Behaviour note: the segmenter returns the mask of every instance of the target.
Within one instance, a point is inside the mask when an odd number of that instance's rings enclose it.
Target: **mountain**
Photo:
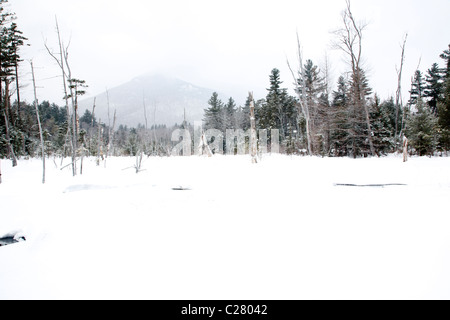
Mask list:
[[[114,110],[117,110],[116,130],[119,124],[126,125],[131,127],[135,127],[139,124],[145,124],[144,107],[144,98],[146,107],[148,125],[157,124],[164,124],[170,126],[176,123],[181,124],[184,119],[184,115],[186,112],[186,120],[191,123],[202,120],[204,109],[208,106],[208,102],[214,90],[199,87],[187,82],[174,78],[167,77],[162,75],[145,75],[135,78],[129,82],[117,87],[108,90],[109,98],[111,125],[113,121]],[[106,92],[96,96],[96,102],[95,117],[104,123],[108,123],[108,101]],[[94,97],[80,101],[80,117],[84,113],[86,109],[92,111]]]

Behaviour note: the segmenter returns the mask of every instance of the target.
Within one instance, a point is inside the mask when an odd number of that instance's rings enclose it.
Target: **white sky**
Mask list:
[[[22,56],[26,59],[34,58],[39,88],[38,98],[62,104],[62,90],[59,79],[43,80],[59,75],[58,69],[46,52],[43,43],[46,38],[50,47],[56,49],[55,14],[58,18],[63,38],[71,41],[70,60],[74,77],[86,80],[89,85],[88,95],[94,95],[126,82],[139,75],[156,72],[175,76],[198,85],[239,97],[245,96],[248,91],[254,91],[257,98],[265,97],[271,69],[280,68],[285,86],[291,88],[292,79],[286,65],[286,55],[294,65],[296,54],[296,30],[298,30],[304,50],[304,56],[322,66],[326,52],[332,61],[332,85],[346,68],[341,52],[331,49],[332,31],[342,26],[341,13],[345,7],[345,0],[279,0],[275,1],[259,0],[129,0],[125,1],[111,0],[10,0],[9,9],[17,13],[19,27],[29,39],[31,47],[23,49]],[[434,61],[442,65],[439,56],[450,44],[450,0],[352,0],[354,17],[369,22],[363,49],[371,87],[383,98],[394,95],[397,84],[395,66],[400,64],[400,45],[405,33],[409,32],[403,83],[405,100],[410,86],[410,80],[421,56],[421,70],[426,71]],[[22,75],[29,79],[29,64],[22,63]],[[23,96],[31,101],[32,90],[29,86],[23,90]]]

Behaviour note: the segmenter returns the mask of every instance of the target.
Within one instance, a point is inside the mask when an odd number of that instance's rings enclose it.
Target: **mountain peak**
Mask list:
[[[168,126],[183,122],[184,112],[185,110],[188,122],[200,121],[203,117],[203,112],[207,105],[208,101],[214,90],[199,87],[195,85],[177,78],[161,74],[143,74],[122,85],[109,90],[110,112],[110,116],[117,109],[117,124],[121,124],[133,127],[144,123],[144,100],[147,108],[147,114],[156,114],[156,118],[151,117],[148,119],[149,123],[164,124]],[[106,92],[96,96],[96,117],[103,120],[108,119],[108,109]],[[80,103],[81,112],[92,107],[94,98],[90,98]]]

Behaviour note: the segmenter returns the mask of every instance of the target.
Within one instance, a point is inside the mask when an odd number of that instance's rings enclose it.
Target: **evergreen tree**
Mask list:
[[[205,110],[205,115],[204,122],[206,130],[211,129],[216,129],[221,130],[224,126],[223,112],[224,108],[223,103],[219,98],[217,92],[214,92],[208,103],[210,107]]]
[[[224,110],[224,115],[225,113],[224,120],[225,124],[224,122],[225,129],[237,129],[237,113],[236,104],[233,98],[230,97],[227,104],[225,105]]]
[[[342,107],[348,105],[347,86],[344,76],[340,76],[338,80],[338,84],[337,91],[333,91],[333,98],[332,105],[335,107]]]
[[[442,130],[441,134],[441,138],[440,142],[441,148],[447,151],[450,149],[450,44],[449,49],[444,51],[440,56],[446,63],[446,68],[444,72],[443,87],[443,97],[438,109],[439,109],[439,124]]]
[[[443,52],[440,56],[440,58],[441,58],[445,61],[446,67],[443,71],[444,79],[448,80],[450,77],[450,45],[449,43],[449,48]]]
[[[416,105],[418,100],[423,98],[422,97],[424,96],[425,84],[422,74],[421,70],[416,70],[414,77],[411,84],[410,99],[408,103],[410,107]]]
[[[428,155],[432,155],[437,145],[437,119],[426,106],[422,99],[419,99],[417,103],[417,112],[408,118],[407,129],[407,134],[411,147],[413,147],[418,155],[423,156]]]
[[[432,113],[438,116],[438,110],[437,105],[442,99],[443,86],[442,82],[443,78],[441,74],[441,71],[437,63],[434,63],[431,68],[427,71],[426,84],[424,92],[424,97],[428,98],[428,104]]]
[[[395,127],[396,109],[394,101],[394,98],[390,98],[390,99],[381,103],[379,98],[376,94],[370,109],[371,113],[373,136],[374,146],[376,150],[377,156],[386,155],[394,150],[395,144]],[[401,117],[401,114],[398,115]]]
[[[13,166],[17,165],[17,157],[25,154],[25,149],[28,138],[24,133],[27,129],[20,117],[20,94],[18,70],[20,60],[19,51],[20,47],[23,46],[26,39],[18,29],[17,23],[11,22],[16,18],[15,14],[7,12],[5,8],[6,0],[0,0],[0,130],[0,134],[4,135],[3,140],[7,146],[7,150],[6,154],[10,156],[13,161]],[[15,80],[18,105],[18,109],[13,109],[11,103],[12,90],[10,90],[10,86]]]
[[[89,110],[86,110],[82,117],[80,119],[80,123],[83,123],[89,125],[87,126],[91,126],[94,121],[94,125],[96,124],[96,120],[94,118],[92,114]]]
[[[264,104],[262,108],[259,113],[260,122],[259,123],[262,128],[267,129],[279,129],[284,122],[283,103],[283,93],[284,89],[281,88],[280,71],[276,68],[271,71],[270,78],[270,87],[271,88],[267,89],[268,93]]]
[[[348,140],[348,150],[349,154],[356,158],[356,157],[365,156],[369,154],[375,155],[375,150],[373,150],[373,143],[372,138],[373,132],[369,132],[371,124],[370,121],[370,109],[367,105],[367,98],[372,93],[372,89],[369,86],[364,70],[360,70],[355,74],[353,74],[349,85],[349,104],[348,113],[349,127],[348,131],[349,135]],[[366,114],[366,107],[369,114]]]
[[[320,71],[318,66],[314,65],[313,61],[308,59],[304,66],[304,80],[301,76],[297,81],[297,88],[300,99],[303,99],[303,91],[305,92],[306,97],[304,97],[309,109],[310,125],[311,146],[313,154],[317,154],[322,153],[324,147],[323,145],[324,137],[326,134],[325,129],[322,125],[325,121],[326,110],[328,103],[324,97],[326,87],[323,79],[320,75]],[[303,83],[305,87],[305,91],[303,88]]]
[[[270,88],[267,89],[268,92],[265,101],[256,101],[255,108],[257,124],[260,128],[271,130],[272,129],[278,129],[280,134],[282,145],[287,149],[291,148],[294,131],[298,130],[296,103],[296,99],[289,95],[287,89],[282,87],[283,83],[280,78],[280,71],[276,68],[271,71],[270,78]]]
[[[335,156],[344,156],[348,155],[347,149],[348,137],[349,136],[348,105],[349,98],[348,97],[348,89],[347,84],[344,77],[340,76],[338,80],[338,84],[337,91],[333,91],[332,96],[333,97],[331,107],[330,115],[332,119],[331,122],[331,154]]]
[[[23,32],[19,30],[16,23],[12,23],[8,30],[9,44],[10,42],[9,50],[11,63],[14,69],[14,78],[16,85],[16,90],[18,110],[18,115],[20,119],[20,111],[21,105],[19,79],[19,62],[23,61],[20,57],[19,53],[20,47],[24,45],[24,41],[29,40],[23,36]]]
[[[244,107],[240,107],[237,111],[236,116],[237,128],[246,131],[251,128],[250,119],[250,97],[247,97]],[[260,109],[256,108],[257,116],[257,121],[259,118],[259,114]]]

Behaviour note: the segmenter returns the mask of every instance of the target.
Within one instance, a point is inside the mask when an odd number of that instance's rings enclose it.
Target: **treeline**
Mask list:
[[[134,156],[141,152],[148,156],[161,156],[170,155],[172,145],[171,140],[172,132],[181,126],[168,127],[164,125],[154,125],[147,129],[143,124],[134,129],[121,125],[111,134],[112,128],[103,123],[99,123],[95,116],[88,109],[78,120],[79,131],[78,136],[79,155],[105,158],[108,154],[112,156]],[[10,154],[10,146],[14,151],[16,157],[31,157],[40,156],[42,150],[39,138],[39,132],[35,107],[26,103],[21,103],[20,118],[16,113],[18,109],[16,103],[12,106],[13,124],[9,130],[10,138],[7,142],[4,134],[1,135],[0,144],[0,158],[7,158]],[[71,137],[66,109],[44,100],[38,107],[43,131],[45,155],[49,157],[53,156],[66,158],[71,156],[70,141]],[[0,129],[5,127],[5,120],[0,118]]]
[[[368,107],[373,147],[376,155],[380,156],[395,152],[400,149],[403,135],[409,139],[412,154],[429,155],[449,150],[450,108],[450,81],[449,60],[450,47],[441,54],[446,67],[441,69],[435,62],[424,77],[419,69],[412,80],[409,101],[403,108],[397,108],[394,97],[383,100],[370,88],[367,77],[362,73],[362,91],[365,102]],[[304,66],[305,81],[298,80],[301,91],[305,93],[309,108],[312,153],[316,155],[338,157],[344,156],[361,157],[371,155],[366,118],[362,109],[358,110],[352,103],[353,80],[346,74],[339,77],[335,90],[330,93],[326,75],[311,60],[307,60]],[[273,69],[269,78],[270,86],[267,90],[267,96],[255,102],[257,129],[278,129],[280,133],[282,152],[290,154],[307,154],[307,144],[306,120],[300,106],[300,98],[289,94],[281,79],[280,70]],[[250,100],[246,101],[244,107],[238,107],[231,97],[226,104],[220,100],[216,92],[209,101],[209,107],[205,110],[204,119],[205,129],[217,129],[225,133],[227,129],[239,129],[248,130],[250,126]],[[305,83],[305,91],[301,87],[301,83]]]
[[[403,105],[401,91],[402,74],[407,34],[402,47],[401,66],[397,71],[398,85],[395,96],[382,101],[370,86],[362,63],[363,49],[363,35],[366,25],[356,20],[352,12],[350,0],[346,0],[346,9],[342,14],[343,26],[334,32],[333,47],[343,53],[350,69],[340,76],[336,85],[329,83],[328,64],[322,70],[310,60],[303,61],[301,42],[297,36],[299,70],[293,70],[288,60],[294,86],[295,96],[289,94],[281,79],[279,69],[273,69],[270,78],[270,87],[265,98],[255,102],[256,129],[279,129],[282,152],[293,154],[305,154],[337,157],[342,156],[360,157],[385,155],[400,150],[404,139],[408,139],[411,154],[430,155],[449,151],[450,146],[450,46],[440,56],[444,63],[444,69],[435,63],[427,70],[425,78],[418,69],[412,81],[409,101]],[[249,114],[249,100],[243,108],[236,109],[231,98],[226,105],[219,100],[217,94],[213,94],[204,115],[205,129],[217,129],[223,131],[237,127],[247,131]]]

